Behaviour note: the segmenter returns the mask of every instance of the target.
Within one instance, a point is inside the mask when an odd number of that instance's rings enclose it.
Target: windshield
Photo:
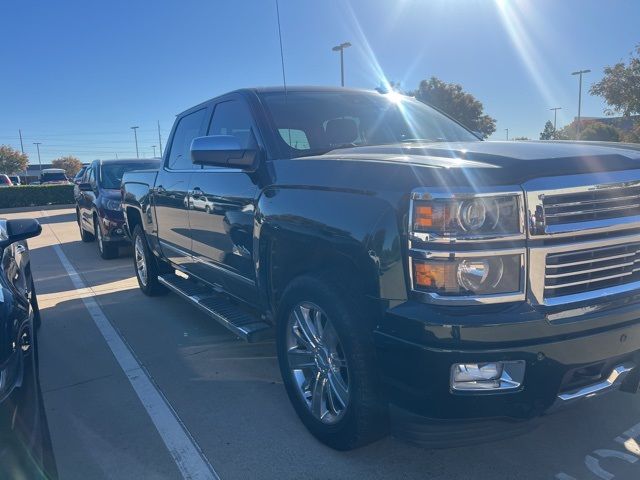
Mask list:
[[[126,171],[159,168],[159,162],[137,162],[135,163],[106,163],[101,166],[99,183],[102,188],[109,189],[120,189],[122,178]]]
[[[460,125],[432,108],[414,99],[396,94],[384,95],[373,93],[345,92],[288,92],[286,98],[283,92],[261,94],[268,111],[279,133],[278,141],[288,157],[320,154],[339,148],[422,141],[437,142],[478,141],[477,137]]]
[[[46,172],[42,174],[41,179],[42,182],[63,181],[67,181],[66,175],[62,172]]]

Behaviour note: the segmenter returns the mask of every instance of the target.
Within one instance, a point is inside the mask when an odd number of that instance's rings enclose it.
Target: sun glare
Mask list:
[[[533,80],[538,90],[545,100],[550,104],[554,104],[554,98],[545,80],[549,76],[545,74],[545,63],[535,47],[535,43],[532,39],[528,28],[541,29],[545,27],[535,20],[534,12],[529,11],[531,5],[527,2],[515,2],[507,0],[494,0],[504,28],[527,71]],[[527,21],[523,22],[523,17],[526,17]]]

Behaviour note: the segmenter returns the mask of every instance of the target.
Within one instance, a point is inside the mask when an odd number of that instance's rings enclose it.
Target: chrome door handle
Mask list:
[[[21,254],[25,252],[26,251],[26,247],[24,245],[20,244],[19,244],[15,246],[15,253],[17,254]]]

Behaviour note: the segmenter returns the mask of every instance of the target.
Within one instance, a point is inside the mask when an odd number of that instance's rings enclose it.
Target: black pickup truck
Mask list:
[[[266,88],[234,91],[192,108],[177,116],[160,170],[125,173],[122,188],[126,226],[134,242],[136,275],[141,289],[149,296],[172,290],[248,341],[258,341],[275,335],[283,382],[295,409],[308,429],[325,443],[339,449],[355,448],[393,430],[409,439],[432,445],[453,445],[500,436],[531,422],[521,422],[583,399],[614,390],[637,392],[640,379],[640,149],[631,145],[565,142],[486,142],[437,110],[405,96],[339,88]]]

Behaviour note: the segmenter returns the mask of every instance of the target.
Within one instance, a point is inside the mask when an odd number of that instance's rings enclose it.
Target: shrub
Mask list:
[[[63,185],[33,185],[17,186],[0,188],[0,208],[22,207],[67,204],[71,204],[75,202],[74,195],[74,185],[69,184]]]

